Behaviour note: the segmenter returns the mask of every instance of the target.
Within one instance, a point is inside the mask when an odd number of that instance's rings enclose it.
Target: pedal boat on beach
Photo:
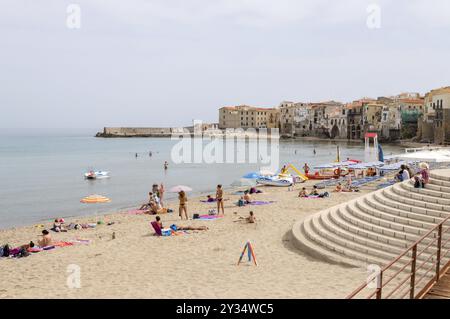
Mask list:
[[[269,186],[284,187],[288,187],[293,185],[293,177],[290,175],[280,174],[278,175],[262,177],[259,178],[255,181],[259,184]]]
[[[105,171],[89,171],[84,174],[85,179],[89,179],[92,180],[96,179],[109,178],[109,172]]]

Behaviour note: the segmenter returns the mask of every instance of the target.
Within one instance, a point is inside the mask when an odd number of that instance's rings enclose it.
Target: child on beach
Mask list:
[[[341,183],[339,182],[336,186],[334,191],[337,192],[342,192],[343,188]]]
[[[302,197],[303,198],[308,197],[306,190],[306,189],[304,186],[301,191],[299,193],[298,197]]]
[[[240,217],[236,220],[234,221],[237,222],[244,221],[248,223],[256,223],[256,217],[254,215],[253,211],[250,211],[248,217]]]
[[[185,216],[186,220],[188,220],[187,205],[187,197],[184,191],[180,191],[178,194],[180,195],[178,196],[179,202],[179,215],[183,220],[183,215]]]
[[[224,209],[223,198],[223,194],[222,185],[220,184],[218,185],[217,186],[216,194],[217,206],[218,214],[220,214],[220,209],[222,209],[222,213],[224,216]]]

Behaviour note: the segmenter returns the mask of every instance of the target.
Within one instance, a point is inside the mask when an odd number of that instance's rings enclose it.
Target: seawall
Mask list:
[[[98,132],[95,137],[170,137],[174,129],[172,128],[157,128],[141,127],[143,128],[135,127],[105,127],[102,132]]]

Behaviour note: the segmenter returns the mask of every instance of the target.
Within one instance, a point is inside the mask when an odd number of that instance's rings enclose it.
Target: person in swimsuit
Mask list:
[[[340,192],[343,191],[343,188],[341,183],[339,182],[336,186],[334,191],[336,192]]]
[[[44,247],[49,246],[52,244],[52,238],[50,234],[47,230],[43,230],[42,233],[42,239],[38,240],[38,243],[40,247]]]
[[[163,200],[165,189],[163,183],[161,183],[159,189],[159,196],[160,204],[163,208],[164,207]]]
[[[223,198],[223,194],[222,185],[220,184],[218,185],[217,186],[216,194],[217,206],[218,214],[220,214],[220,209],[222,209],[222,213],[224,216],[224,209]]]
[[[179,202],[179,215],[183,220],[183,214],[186,218],[186,220],[188,220],[187,205],[187,197],[184,191],[180,191],[178,194],[180,195],[178,196]]]
[[[245,204],[250,204],[252,201],[251,197],[248,191],[245,191],[244,194],[243,199],[245,202]]]
[[[299,197],[303,198],[308,197],[306,190],[306,189],[304,186],[301,191],[299,193],[298,197]]]
[[[209,228],[205,226],[200,226],[196,227],[192,226],[183,226],[175,225],[176,230],[208,230]],[[156,221],[161,229],[163,229],[163,225],[159,216],[156,216]]]
[[[318,196],[319,194],[316,184],[315,186],[314,184],[312,192],[309,194],[313,196]]]

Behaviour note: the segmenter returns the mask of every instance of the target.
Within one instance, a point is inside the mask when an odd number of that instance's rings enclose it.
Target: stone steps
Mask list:
[[[403,217],[423,221],[434,224],[441,222],[445,218],[450,215],[443,212],[432,210],[428,210],[424,208],[412,206],[407,204],[400,203],[396,200],[391,197],[389,191],[375,194],[370,198],[365,201],[372,205],[375,201],[387,208],[383,210],[385,211],[389,210],[389,212],[397,215]]]
[[[440,192],[450,193],[450,186],[435,185],[435,184],[428,183],[425,187],[425,189],[428,189]],[[411,181],[411,185],[414,185],[414,183],[415,182]]]
[[[320,212],[295,223],[292,231],[295,246],[307,253],[324,260],[335,263],[359,267],[369,264],[385,265],[402,253],[407,248],[437,224],[450,215],[450,206],[446,205],[446,195],[448,195],[447,182],[450,183],[450,170],[443,170],[441,179],[440,169],[432,173],[433,189],[415,189],[410,181],[400,183],[384,189],[376,191],[351,201]],[[425,250],[418,258],[419,264],[431,257],[430,262],[435,258],[436,249],[433,244]],[[430,237],[423,241],[417,249],[421,250],[434,240]],[[407,262],[409,257],[406,255],[399,264]],[[450,234],[446,234],[445,238],[449,238]]]
[[[430,177],[429,184],[441,186],[450,187],[450,181],[447,181],[439,179],[433,178],[430,174]]]
[[[405,188],[401,184],[397,184],[388,189],[392,190],[391,191],[404,198],[403,201],[408,200],[409,203],[414,206],[418,206],[440,211],[445,211],[450,212],[450,206],[441,204],[437,201],[444,200],[433,196],[429,196],[415,192]]]
[[[437,191],[426,188],[415,188],[411,183],[407,182],[406,183],[402,183],[401,182],[400,187],[407,190],[407,191],[416,193],[422,195],[424,199],[428,199],[440,204],[445,205],[450,205],[450,193],[445,192],[441,191]]]

